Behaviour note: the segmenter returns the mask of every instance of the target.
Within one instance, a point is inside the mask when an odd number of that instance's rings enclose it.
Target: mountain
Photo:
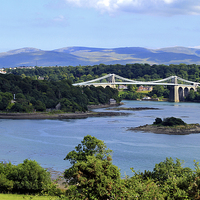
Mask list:
[[[93,65],[102,63],[105,64],[117,64],[138,63],[161,64],[167,64],[165,65],[182,63],[191,64],[200,64],[200,49],[191,48],[183,47],[173,47],[157,49],[150,49],[139,47],[133,47],[111,48],[103,48],[81,47],[67,47],[49,51],[45,51],[40,49],[32,48],[24,48],[8,51],[9,52],[0,53],[0,68],[4,67],[6,68],[10,67],[12,68],[20,66],[66,66],[89,65]]]

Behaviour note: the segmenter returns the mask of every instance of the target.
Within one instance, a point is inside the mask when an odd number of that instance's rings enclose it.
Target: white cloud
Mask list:
[[[143,13],[153,15],[199,15],[200,13],[200,1],[198,0],[64,0],[68,3],[81,7],[87,7],[94,8],[100,11],[101,12],[107,12],[111,14],[113,14],[119,12]]]

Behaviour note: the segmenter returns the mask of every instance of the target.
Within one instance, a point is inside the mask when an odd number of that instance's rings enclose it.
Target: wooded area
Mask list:
[[[118,90],[108,87],[105,88],[101,87],[96,87],[92,86],[88,87],[81,87],[83,88],[72,86],[72,85],[70,80],[60,80],[56,81],[38,80],[34,80],[28,77],[23,78],[17,75],[9,74],[4,75],[0,74],[0,111],[23,112],[44,111],[48,108],[54,110],[60,102],[60,109],[65,112],[69,112],[82,111],[84,112],[88,110],[87,105],[98,104],[107,104],[110,98],[114,98],[118,103],[121,100],[118,96]]]
[[[70,66],[64,67],[57,66],[53,67],[35,67],[31,69],[23,68],[10,69],[6,68],[7,75],[1,75],[0,78],[0,110],[4,110],[20,112],[29,112],[34,110],[39,111],[44,111],[48,108],[54,108],[59,102],[61,105],[61,109],[66,112],[85,111],[87,110],[87,105],[92,104],[104,104],[108,102],[110,98],[114,98],[118,102],[122,99],[140,99],[146,95],[136,92],[137,87],[129,85],[127,91],[122,94],[119,99],[118,95],[118,91],[112,88],[92,87],[94,86],[80,88],[71,86],[75,83],[94,79],[110,73],[114,73],[123,77],[136,80],[147,81],[162,79],[170,76],[175,75],[188,80],[196,82],[200,82],[200,65],[195,64],[191,65],[182,64],[176,65],[172,64],[168,66],[166,65],[157,65],[141,64],[135,63],[137,64],[130,64],[122,65],[118,64],[114,65],[105,65],[103,64],[91,66],[80,66],[74,67]],[[147,95],[153,98],[169,98],[169,87],[159,86],[154,86],[153,90]],[[189,95],[186,98],[187,101],[200,101],[200,88],[197,92],[191,91]],[[9,103],[15,93],[17,102],[15,104]],[[45,79],[43,80],[37,80],[39,79]],[[10,73],[15,75],[8,74]]]
[[[74,67],[70,66],[63,67],[59,66],[51,67],[36,67],[32,69],[20,68],[10,69],[6,68],[5,70],[14,74],[24,77],[28,76],[34,79],[38,79],[39,76],[44,78],[46,80],[53,80],[53,81],[65,79],[70,79],[73,83],[85,81],[100,77],[106,74],[110,74],[114,73],[125,78],[139,80],[147,81],[161,79],[174,75],[175,75],[188,80],[198,82],[200,81],[200,65],[193,64],[191,65],[182,64],[176,65],[172,64],[168,65],[157,65],[141,64],[138,63],[134,64],[130,64],[122,65],[118,64],[112,65],[107,65],[103,64],[91,66],[78,66]]]

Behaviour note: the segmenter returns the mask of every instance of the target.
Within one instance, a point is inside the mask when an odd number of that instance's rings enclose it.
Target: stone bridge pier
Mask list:
[[[174,102],[184,101],[185,97],[189,94],[190,90],[192,90],[196,91],[197,89],[197,85],[193,85],[183,86],[177,84],[177,78],[176,76],[172,79],[172,83],[176,84],[170,88],[169,101]]]

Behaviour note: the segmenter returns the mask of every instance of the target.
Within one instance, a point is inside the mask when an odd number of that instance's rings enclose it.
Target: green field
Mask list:
[[[61,199],[59,197],[45,196],[41,196],[25,195],[9,194],[0,194],[0,199],[3,200],[57,200]]]

